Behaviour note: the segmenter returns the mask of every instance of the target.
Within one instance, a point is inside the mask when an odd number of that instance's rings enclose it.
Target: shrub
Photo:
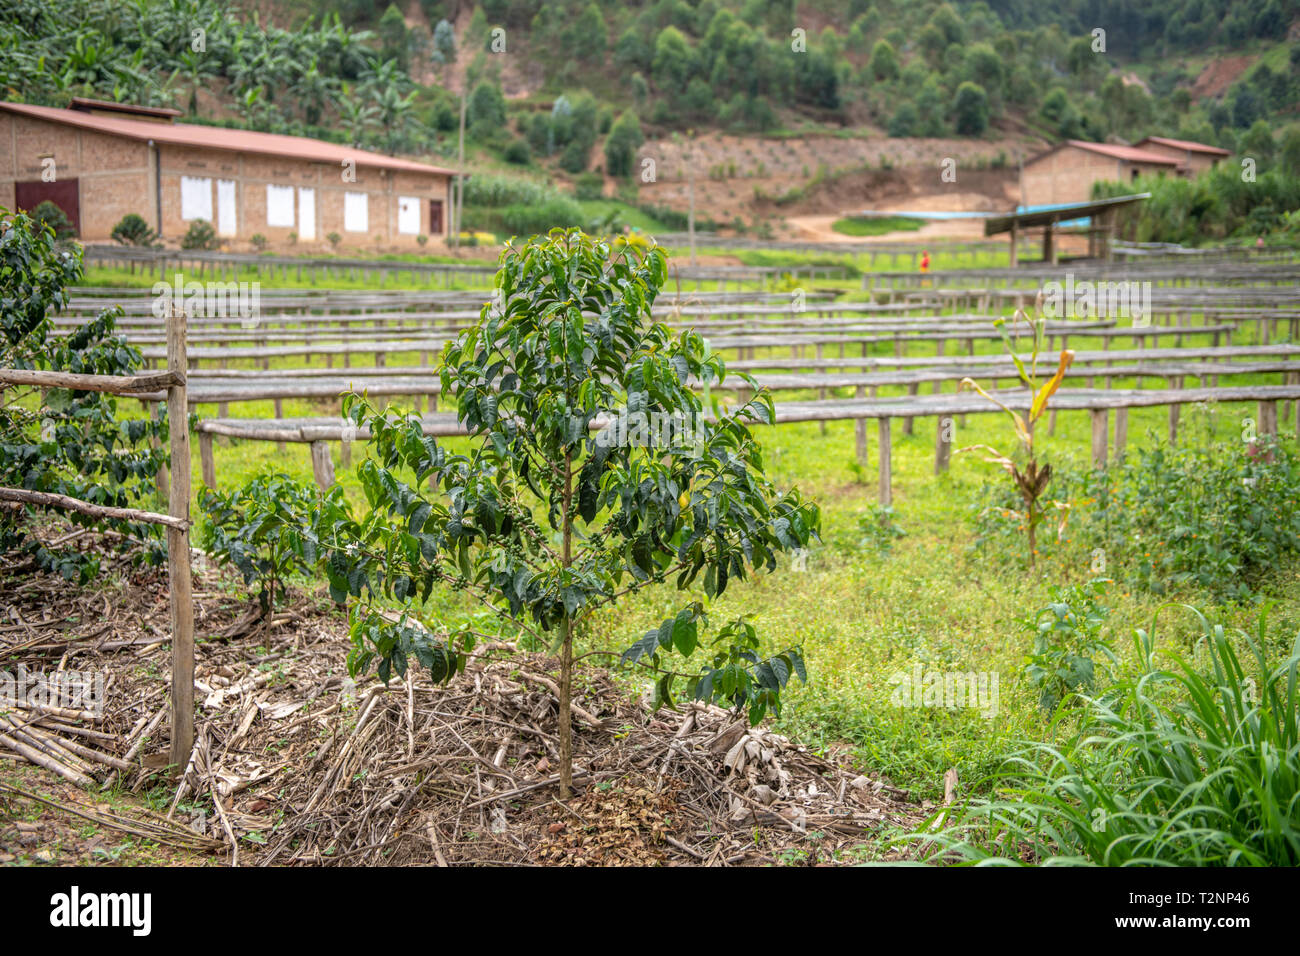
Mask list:
[[[10,387],[0,405],[0,486],[63,495],[107,506],[128,508],[154,496],[154,481],[167,456],[165,405],[159,422],[146,418],[118,419],[115,398],[105,393]],[[114,331],[121,309],[106,310],[64,336],[54,336],[52,318],[67,303],[67,289],[84,275],[80,249],[60,250],[51,234],[32,218],[0,207],[0,261],[6,264],[0,273],[0,367],[111,375],[135,374],[143,369],[142,354]],[[82,543],[43,545],[10,511],[0,523],[0,552],[23,551],[35,567],[87,584],[99,570],[97,550]],[[161,526],[116,519],[96,519],[64,512],[75,525],[108,529],[116,533],[106,540],[110,547],[135,550],[135,562],[155,564],[162,560]]]
[[[1175,655],[1169,668],[1155,665],[1154,634],[1138,630],[1133,637],[1141,671],[1099,699],[1086,701],[1080,729],[1064,744],[1027,742],[990,781],[999,796],[974,801],[958,822],[939,833],[923,830],[910,837],[926,841],[932,858],[1042,864],[1221,866],[1300,866],[1300,831],[1295,824],[1300,791],[1300,686],[1300,637],[1293,642],[1288,659],[1274,666],[1265,659],[1266,616],[1260,617],[1256,636],[1234,635],[1249,650],[1244,666],[1222,625],[1213,625],[1194,607],[1165,605],[1193,612],[1200,629],[1201,668]]]
[[[1101,550],[1113,573],[1137,588],[1161,594],[1198,586],[1220,599],[1246,599],[1275,575],[1286,560],[1300,554],[1300,511],[1294,504],[1300,497],[1300,459],[1291,447],[1262,437],[1257,445],[1218,443],[1203,447],[1172,448],[1164,444],[1144,449],[1103,471],[1086,472],[1072,479],[1082,503],[1076,509],[1075,532],[1087,548]]]
[[[629,111],[622,113],[612,127],[606,141],[604,149],[608,173],[614,177],[626,177],[632,174],[636,156],[636,151],[645,140],[636,115]]]
[[[726,369],[695,332],[671,333],[648,316],[668,272],[662,249],[598,243],[574,230],[505,249],[496,281],[500,306],[446,348],[442,373],[444,394],[456,395],[458,417],[470,433],[468,454],[454,454],[424,433],[419,417],[377,412],[355,395],[344,396],[345,412],[372,433],[373,449],[357,471],[373,511],[356,523],[341,522],[327,561],[332,594],[353,597],[351,672],[363,671],[377,658],[380,678],[404,673],[417,630],[406,620],[386,625],[370,608],[383,596],[413,607],[418,618],[435,611],[427,602],[438,583],[490,603],[512,626],[560,654],[559,737],[561,798],[569,797],[572,772],[570,709],[575,634],[596,610],[672,575],[680,590],[699,580],[709,600],[752,570],[776,568],[776,553],[804,546],[819,528],[819,511],[792,491],[779,496],[762,471],[760,450],[747,424],[772,420],[771,398],[763,394],[729,414],[708,420],[687,380],[720,381]],[[675,677],[682,676],[686,697],[730,704],[756,722],[778,705],[791,673],[804,674],[798,648],[763,658],[753,625],[742,619],[723,625],[711,642],[702,640],[705,604],[697,599],[669,616],[623,654],[624,663],[648,663],[655,675],[654,706],[673,705]],[[469,623],[414,652],[423,664],[437,645],[435,675],[447,671],[478,634]],[[693,676],[660,670],[660,658],[675,650],[687,658],[704,645],[706,661]],[[632,435],[632,412],[668,423],[668,433],[648,442]],[[594,437],[587,426],[599,416],[616,421]]]
[[[602,198],[603,194],[604,178],[599,173],[587,172],[579,175],[575,180],[575,195],[580,200],[594,200]]]
[[[514,235],[528,235],[545,233],[554,228],[561,228],[581,226],[586,220],[581,208],[572,200],[558,198],[549,200],[539,205],[511,205],[501,211],[501,221],[507,232]]]
[[[214,228],[206,219],[195,219],[191,223],[181,241],[181,248],[188,250],[215,250],[218,246],[218,240]]]
[[[1104,593],[1105,582],[1098,580],[1087,584],[1051,588],[1053,600],[1026,623],[1035,636],[1033,651],[1028,656],[1025,672],[1031,686],[1039,693],[1040,706],[1051,712],[1064,702],[1078,702],[1075,695],[1092,693],[1095,683],[1094,657],[1099,654],[1115,660],[1110,647],[1099,635],[1108,610],[1097,600]]]
[[[342,240],[341,234],[332,231],[326,235],[326,240],[329,242],[332,249],[336,249]]]
[[[124,216],[113,228],[111,236],[118,244],[145,247],[152,247],[157,245],[158,235],[147,223],[142,217],[137,214],[131,213]]]
[[[251,244],[260,252],[264,251],[268,244],[268,239],[262,234],[258,233],[253,235],[250,239]]]
[[[72,238],[75,232],[68,217],[61,208],[49,200],[43,200],[31,212],[31,218],[37,222],[52,229],[57,240]]]
[[[286,578],[295,573],[304,573],[314,566],[318,555],[311,529],[314,515],[319,511],[319,496],[314,488],[296,481],[281,473],[267,473],[258,476],[228,495],[206,487],[199,490],[198,505],[204,515],[196,537],[200,546],[211,553],[219,566],[232,565],[239,570],[246,584],[259,584],[258,600],[264,617],[271,618],[277,599],[284,597]]]
[[[420,233],[416,238],[417,243],[422,247],[426,246],[430,237],[426,234]]]
[[[527,141],[518,138],[511,141],[504,150],[503,157],[506,162],[516,165],[528,165],[532,160],[532,152]]]

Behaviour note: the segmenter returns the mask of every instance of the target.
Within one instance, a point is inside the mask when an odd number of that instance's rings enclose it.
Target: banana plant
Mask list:
[[[1034,445],[1034,425],[1047,410],[1051,398],[1059,388],[1074,358],[1073,350],[1060,351],[1055,373],[1045,381],[1039,381],[1038,361],[1045,337],[1046,318],[1037,317],[1038,306],[1032,320],[1023,309],[1017,309],[1013,319],[1027,323],[1032,333],[1033,346],[1028,368],[1021,358],[1003,320],[994,322],[1022,383],[1033,395],[1028,414],[1023,416],[968,377],[961,380],[958,391],[973,390],[1003,410],[1010,419],[1019,448],[1014,458],[982,443],[958,449],[959,453],[983,450],[986,454],[985,461],[1002,467],[1011,477],[1024,504],[1024,520],[1027,536],[1029,567],[1035,566],[1037,529],[1044,519],[1049,507],[1060,514],[1059,535],[1068,516],[1068,504],[1060,501],[1046,502],[1042,500],[1052,476],[1050,463],[1040,463]]]

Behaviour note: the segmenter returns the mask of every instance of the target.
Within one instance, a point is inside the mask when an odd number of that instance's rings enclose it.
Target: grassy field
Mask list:
[[[975,455],[955,455],[948,474],[932,475],[936,421],[921,418],[910,436],[894,423],[894,522],[903,536],[881,535],[875,509],[876,429],[870,427],[870,464],[864,474],[855,466],[853,422],[787,425],[762,429],[766,468],[779,487],[797,486],[824,509],[822,543],[810,550],[804,569],[784,563],[776,573],[733,584],[712,609],[715,621],[749,613],[773,650],[800,642],[807,652],[810,683],[793,688],[778,726],[820,750],[845,750],[917,794],[932,797],[942,792],[942,775],[951,766],[976,789],[1016,739],[1052,740],[1070,728],[1051,722],[1022,673],[1033,635],[1023,621],[1051,599],[1051,586],[1096,578],[1089,553],[1071,538],[1069,525],[1060,541],[1044,533],[1037,568],[1029,570],[1019,546],[977,551],[975,521],[985,487],[1003,482],[1004,474]],[[894,676],[919,665],[928,670],[997,673],[1000,695],[996,714],[892,704]],[[687,601],[704,595],[658,588],[601,614],[581,638],[588,649],[620,651]],[[217,440],[217,485],[227,491],[268,468],[311,483],[309,447]],[[1111,609],[1106,632],[1124,667],[1132,664],[1129,638],[1134,628],[1148,627],[1156,608],[1171,598],[1114,585],[1104,600]],[[1082,469],[1090,459],[1090,423],[1086,413],[1061,413],[1053,435],[1040,425],[1040,451],[1060,469]],[[1243,418],[1255,415],[1254,405],[1237,405],[1184,415],[1183,442],[1240,441]],[[1270,621],[1280,649],[1300,625],[1300,567],[1285,567],[1269,585],[1269,593],[1280,601]],[[973,415],[958,425],[957,446],[987,443],[1009,452],[1012,439],[1002,415]],[[1259,606],[1216,605],[1208,595],[1191,588],[1173,596],[1207,609],[1215,620],[1251,631]],[[1129,452],[1164,440],[1166,409],[1133,409],[1129,425]],[[430,611],[448,621],[481,616],[478,609],[450,594],[434,594]],[[1191,647],[1192,623],[1174,621],[1156,633],[1161,646],[1184,652]],[[287,417],[337,413],[336,402],[284,401]],[[355,475],[340,464],[335,450],[338,478],[354,505],[364,505]],[[232,415],[270,419],[272,402],[235,404]],[[418,364],[414,354],[388,356],[389,365]],[[1235,340],[1248,345],[1253,330],[1243,327]],[[215,416],[215,406],[199,406],[200,417]],[[364,446],[355,446],[352,465],[363,460]],[[1207,336],[1190,336],[1187,344],[1209,344]],[[1115,388],[1139,387],[1135,381],[1116,380]],[[979,353],[998,351],[992,343],[980,343]],[[1074,507],[1081,516],[1089,503],[1076,500]],[[466,440],[450,440],[450,446],[463,451]],[[196,443],[194,475],[200,474]]]
[[[837,219],[832,224],[832,229],[836,232],[851,236],[876,236],[898,231],[918,231],[924,224],[924,220],[903,216],[890,216],[888,217],[852,217]]]

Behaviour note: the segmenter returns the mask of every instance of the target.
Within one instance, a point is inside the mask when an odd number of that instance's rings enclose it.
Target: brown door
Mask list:
[[[15,201],[19,209],[30,213],[43,201],[51,201],[63,211],[68,218],[76,235],[80,236],[79,205],[79,192],[78,179],[73,178],[54,182],[33,181],[27,182],[19,182],[15,184]]]
[[[443,234],[443,201],[439,200],[430,200],[430,233],[435,236]]]

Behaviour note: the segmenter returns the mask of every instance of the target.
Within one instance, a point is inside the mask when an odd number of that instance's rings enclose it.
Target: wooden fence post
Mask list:
[[[1107,462],[1107,453],[1109,418],[1109,411],[1105,409],[1091,409],[1090,413],[1092,424],[1092,456],[1094,469],[1105,469]]]
[[[213,449],[213,437],[211,433],[200,432],[199,437],[202,477],[205,485],[210,488],[215,489],[216,485],[215,468]]]
[[[182,382],[168,388],[168,416],[171,464],[169,514],[188,522],[185,531],[168,525],[166,530],[172,633],[171,731],[169,762],[183,773],[193,747],[194,737],[193,697],[194,693],[194,658],[190,539],[188,524],[190,516],[190,481],[191,463],[185,378],[187,373],[186,350],[186,318],[183,310],[173,307],[167,337],[168,370]]]
[[[879,460],[879,474],[878,499],[880,504],[887,507],[892,504],[892,452],[890,419],[886,417],[878,418]]]
[[[948,435],[949,430],[953,428],[953,419],[948,416],[942,416],[938,418],[935,452],[934,474],[938,475],[948,471],[951,454],[951,442]]]
[[[1128,421],[1128,409],[1122,407],[1116,409],[1113,457],[1117,462],[1124,453],[1127,439]]]
[[[869,457],[867,441],[866,419],[858,416],[855,420],[855,448],[857,460],[860,466],[865,469],[869,463]],[[855,388],[855,397],[859,399],[864,398],[864,387],[860,385]]]
[[[317,440],[310,443],[313,470],[315,479],[322,492],[326,492],[334,484],[335,476],[329,445],[326,440]]]

